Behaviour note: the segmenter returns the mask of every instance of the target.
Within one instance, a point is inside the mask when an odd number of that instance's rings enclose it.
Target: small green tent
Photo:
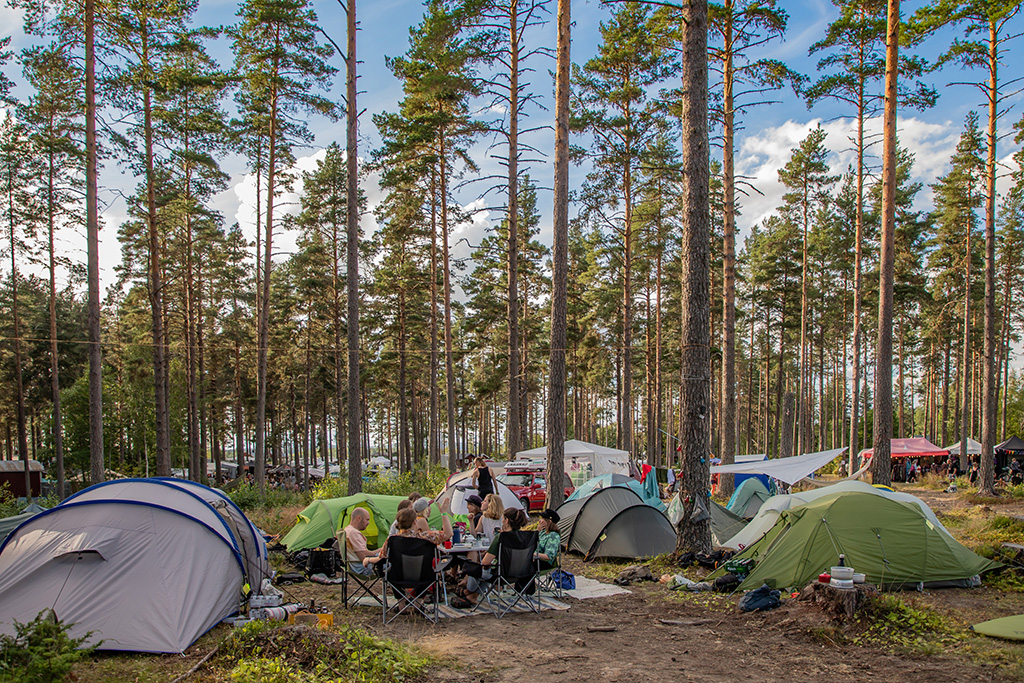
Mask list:
[[[977,624],[971,627],[977,633],[993,637],[1011,640],[1024,640],[1024,614],[994,619]]]
[[[967,585],[973,577],[1000,564],[975,554],[931,522],[919,506],[860,492],[846,492],[832,495],[782,512],[777,522],[760,540],[752,544],[735,558],[754,560],[755,566],[739,588],[746,591],[766,583],[776,588],[802,587],[835,564],[840,554],[845,555],[846,564],[867,575],[867,581],[888,588],[920,584],[945,585]],[[710,579],[725,573],[720,569]]]
[[[743,481],[734,492],[726,506],[729,511],[745,519],[750,519],[756,515],[762,503],[772,496],[769,491],[759,479],[752,477]]]
[[[370,549],[376,549],[384,543],[388,534],[388,530],[397,513],[398,504],[404,497],[360,493],[350,496],[332,499],[316,500],[298,514],[296,524],[280,541],[291,552],[318,546],[334,536],[337,530],[347,525],[353,508],[363,507],[371,513],[370,525],[363,531]],[[439,527],[441,523],[441,516],[437,506],[432,506],[429,521],[432,527]]]

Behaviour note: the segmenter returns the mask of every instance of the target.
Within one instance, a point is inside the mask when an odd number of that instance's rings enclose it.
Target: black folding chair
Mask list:
[[[381,572],[380,565],[371,565],[374,570],[372,574],[366,575],[353,572],[346,552],[337,549],[340,545],[336,542],[335,546],[346,580],[342,585],[342,600],[346,609],[358,603],[359,598],[364,595],[370,597],[379,605],[383,604],[381,598],[377,593],[381,580]],[[356,584],[350,589],[349,582]]]
[[[538,533],[534,531],[502,531],[498,537],[497,557],[493,576],[490,582],[482,585],[482,600],[478,600],[477,607],[485,601],[497,618],[501,618],[522,601],[533,612],[540,612],[539,596],[535,604],[532,596],[537,592],[537,579],[539,572],[539,561],[535,559],[538,543]],[[505,590],[511,590],[511,595],[505,596]]]
[[[384,587],[382,606],[382,620],[385,625],[390,623],[401,614],[411,608],[433,623],[437,623],[439,616],[438,604],[444,590],[443,573],[450,563],[447,558],[443,559],[435,543],[417,537],[393,536],[388,538],[386,557],[382,562]],[[427,599],[432,600],[432,609],[422,602]],[[389,593],[393,593],[395,600],[389,605]]]

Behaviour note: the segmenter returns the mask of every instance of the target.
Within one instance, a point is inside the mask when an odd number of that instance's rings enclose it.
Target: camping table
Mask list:
[[[474,539],[473,543],[469,544],[460,543],[456,545],[454,543],[451,548],[445,548],[444,545],[438,545],[440,552],[448,556],[465,555],[471,552],[477,552],[484,553],[490,548],[490,541],[485,540],[479,543]],[[447,589],[445,591],[445,603],[447,604],[448,600]]]

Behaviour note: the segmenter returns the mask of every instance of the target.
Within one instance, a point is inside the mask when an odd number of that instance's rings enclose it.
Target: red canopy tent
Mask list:
[[[891,457],[945,457],[949,455],[948,451],[939,447],[922,437],[891,439]],[[871,457],[874,449],[866,449],[860,452],[861,458]]]

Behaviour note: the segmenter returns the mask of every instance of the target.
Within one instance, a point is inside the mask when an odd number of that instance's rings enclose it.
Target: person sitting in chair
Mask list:
[[[501,532],[498,532],[492,541],[480,564],[474,570],[467,565],[467,575],[465,579],[465,585],[451,601],[451,606],[460,609],[470,608],[475,605],[481,590],[489,581],[493,575],[492,569],[496,560]],[[512,508],[505,510],[502,519],[501,531],[518,531],[529,522],[529,516],[521,509]],[[472,576],[477,570],[479,570],[479,576]]]
[[[541,519],[538,525],[538,542],[536,558],[540,561],[540,568],[542,572],[554,567],[560,550],[560,533],[558,527],[560,517],[554,509],[547,508],[540,515]]]
[[[396,516],[397,532],[392,535],[421,538],[430,541],[436,545],[441,545],[452,537],[452,529],[448,502],[446,501],[439,506],[441,510],[443,526],[441,530],[436,530],[421,531],[416,528],[417,514],[413,508],[407,507],[399,511]],[[371,566],[386,558],[387,554],[387,541],[378,553],[366,556],[361,562],[368,570]]]
[[[379,551],[368,551],[367,539],[363,532],[370,524],[370,514],[365,508],[357,507],[352,510],[349,524],[337,532],[337,538],[339,551],[344,543],[347,564],[350,571],[357,574],[368,576],[373,572],[364,562],[366,558],[376,556]]]

